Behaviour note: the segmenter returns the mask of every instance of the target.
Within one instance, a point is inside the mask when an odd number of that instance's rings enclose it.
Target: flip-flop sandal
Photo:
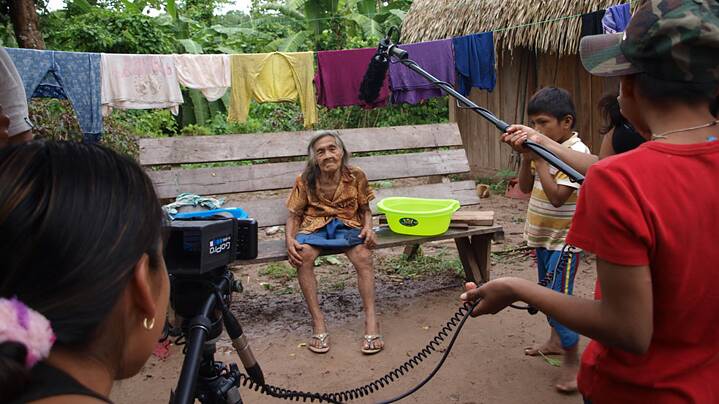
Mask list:
[[[371,347],[373,346],[373,342],[377,340],[382,341],[383,341],[383,336],[381,335],[364,335],[364,341],[366,341],[368,346]],[[364,348],[364,345],[361,351],[363,353],[368,355],[375,354],[379,352],[383,349],[384,345],[382,347],[378,348]]]
[[[556,384],[555,385],[555,389],[559,392],[563,394],[567,394],[570,395],[578,392],[578,388],[576,385],[570,386],[572,387],[567,387],[567,385],[560,383]]]
[[[561,355],[564,353],[562,352],[557,352],[543,351],[540,349],[529,347],[524,349],[524,354],[528,356],[534,356],[555,355]]]
[[[327,333],[322,333],[320,334],[316,334],[311,336],[311,343],[314,339],[319,341],[319,346],[314,346],[310,343],[307,348],[314,353],[324,353],[328,352],[330,348],[327,339],[330,335]]]

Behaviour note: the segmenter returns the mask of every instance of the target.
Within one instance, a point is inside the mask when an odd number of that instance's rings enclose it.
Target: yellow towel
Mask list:
[[[251,99],[261,103],[270,102],[295,101],[299,98],[300,104],[304,117],[304,127],[310,127],[317,122],[318,116],[313,81],[314,69],[312,52],[296,52],[290,53],[275,52],[259,54],[240,54],[231,56],[232,79],[231,102],[228,120],[235,122],[243,122],[247,120]]]

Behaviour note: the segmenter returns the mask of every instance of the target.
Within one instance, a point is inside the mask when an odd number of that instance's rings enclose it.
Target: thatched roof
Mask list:
[[[402,24],[402,42],[409,43],[447,38],[489,31],[495,31],[495,42],[497,50],[503,49],[526,48],[542,53],[577,54],[581,29],[581,14],[595,11],[628,1],[629,0],[415,0],[412,5]],[[570,17],[558,20],[561,17]]]

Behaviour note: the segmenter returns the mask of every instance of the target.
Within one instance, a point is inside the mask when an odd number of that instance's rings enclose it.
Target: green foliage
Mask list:
[[[71,106],[67,100],[47,99],[35,99],[29,105],[30,118],[36,126],[33,130],[35,137],[40,139],[81,141],[83,136]],[[104,119],[104,132],[99,142],[121,153],[137,158],[138,154],[137,137],[133,132],[128,122],[114,114]]]
[[[459,277],[464,277],[463,268],[459,258],[449,258],[446,250],[440,250],[438,254],[434,256],[421,255],[416,257],[414,260],[408,261],[404,255],[389,258],[386,263],[391,272],[404,278],[414,279],[449,272]]]
[[[479,177],[475,179],[475,182],[489,185],[491,191],[495,193],[501,194],[505,193],[510,180],[516,177],[517,173],[515,171],[507,169],[500,170],[491,177]]]
[[[259,272],[260,275],[267,276],[272,279],[282,281],[288,281],[297,278],[297,270],[283,262],[279,263],[271,263],[261,270]]]
[[[430,100],[420,105],[412,105],[402,104],[368,110],[357,106],[332,109],[321,108],[319,114],[320,118],[319,127],[325,129],[334,129],[364,127],[378,127],[395,126],[411,124],[425,124],[447,122],[448,118],[448,103],[446,97]]]
[[[155,18],[140,14],[108,10],[92,7],[89,12],[78,15],[72,15],[66,16],[61,13],[56,14],[45,21],[46,31],[52,33],[46,37],[47,48],[72,51],[143,54],[162,54],[173,53],[176,48],[176,44],[168,29],[157,22]]]
[[[0,18],[0,46],[9,47],[17,47],[18,44],[14,35],[14,30],[13,32],[12,25],[8,22],[3,22]]]
[[[118,120],[124,121],[129,126],[133,128],[134,133],[141,137],[163,137],[176,135],[178,132],[178,126],[176,120],[169,110],[152,110],[148,111],[136,110],[129,110],[127,111],[114,111],[112,116],[116,116]]]

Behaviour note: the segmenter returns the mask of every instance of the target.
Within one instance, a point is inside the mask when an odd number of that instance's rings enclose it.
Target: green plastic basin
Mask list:
[[[376,208],[386,215],[389,227],[395,233],[410,235],[429,236],[438,235],[447,231],[451,220],[452,214],[460,208],[459,201],[451,199],[435,199],[400,197],[389,197],[379,201]]]

